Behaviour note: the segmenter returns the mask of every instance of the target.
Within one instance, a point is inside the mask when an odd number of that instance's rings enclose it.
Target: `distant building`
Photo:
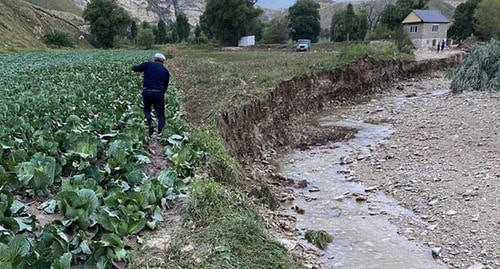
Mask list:
[[[238,45],[240,47],[245,47],[254,46],[255,44],[255,36],[244,36],[239,40]]]
[[[413,10],[402,22],[405,30],[408,32],[413,44],[417,48],[436,48],[437,44],[443,40],[447,40],[447,33],[449,20],[437,10]]]

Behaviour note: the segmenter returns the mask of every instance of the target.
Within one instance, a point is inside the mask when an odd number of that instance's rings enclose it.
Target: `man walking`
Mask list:
[[[168,88],[170,75],[168,69],[163,65],[166,59],[164,55],[160,53],[155,53],[153,62],[145,62],[141,64],[135,65],[131,68],[135,72],[144,72],[143,87],[142,93],[145,117],[148,125],[150,135],[154,134],[154,128],[152,125],[152,108],[154,105],[155,112],[158,119],[158,133],[160,135],[165,125],[165,107],[164,94]]]

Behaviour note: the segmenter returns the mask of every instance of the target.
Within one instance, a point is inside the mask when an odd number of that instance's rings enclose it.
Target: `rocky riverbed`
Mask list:
[[[431,250],[435,259],[451,268],[500,268],[500,110],[500,92],[475,92],[452,94],[449,90],[449,81],[443,72],[395,83],[392,88],[361,103],[339,106],[316,117],[318,123],[327,120],[331,122],[358,122],[390,126],[395,132],[375,145],[368,145],[369,153],[350,150],[350,162],[340,162],[349,173],[347,180],[359,183],[369,189],[365,191],[366,203],[376,202],[380,192],[392,199],[402,207],[414,212],[411,216],[404,214],[390,216],[390,222],[397,227],[397,232],[408,239]],[[318,263],[318,267],[331,268]],[[295,221],[302,218],[296,214]],[[300,196],[294,203],[300,203]],[[312,192],[311,197],[319,196]],[[323,255],[318,251],[317,256]],[[314,259],[314,254],[309,259]]]
[[[426,243],[435,250],[438,257],[452,268],[500,268],[500,110],[500,92],[473,92],[454,94],[449,93],[449,82],[441,72],[430,76],[398,83],[391,92],[384,97],[372,100],[368,103],[351,107],[350,111],[339,116],[372,123],[383,122],[392,124],[396,131],[390,138],[373,150],[371,158],[353,164],[353,168],[358,180],[371,186],[378,186],[384,193],[393,197],[403,206],[415,212],[424,222],[420,223],[404,218],[394,219],[404,236]]]

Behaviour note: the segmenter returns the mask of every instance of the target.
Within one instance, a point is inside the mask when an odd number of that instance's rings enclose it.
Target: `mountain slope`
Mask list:
[[[70,33],[74,35],[76,40],[79,35],[78,26],[70,21],[62,18],[55,13],[33,5],[22,0],[0,0],[0,50],[8,50],[14,48],[44,48],[46,47],[42,40],[44,34],[49,31],[58,30]],[[91,47],[85,40],[80,40],[77,45],[83,47]]]
[[[176,16],[179,12],[183,12],[187,17],[192,26],[199,24],[199,17],[204,13],[206,1],[204,0],[185,0],[181,1],[177,0],[117,0],[117,3],[131,14],[131,16],[140,21],[145,21],[150,23],[154,23],[158,22],[160,18],[164,20],[167,23],[175,22]],[[75,4],[83,10],[90,1],[91,0],[73,0]]]
[[[24,0],[26,1],[46,9],[71,13],[78,16],[82,16],[82,9],[78,6],[77,6],[73,0]]]
[[[451,21],[456,6],[451,5],[449,1],[437,0],[430,0],[428,4],[429,9],[433,10],[437,10],[439,11],[446,17]],[[460,1],[455,1],[454,4],[459,2]],[[466,1],[461,1],[464,2]]]

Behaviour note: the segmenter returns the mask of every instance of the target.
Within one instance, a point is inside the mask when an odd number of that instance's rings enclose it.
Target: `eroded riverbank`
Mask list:
[[[394,85],[392,89],[364,103],[334,109],[329,113],[323,113],[318,122],[336,124],[340,122],[363,123],[356,129],[385,128],[395,131],[391,136],[374,131],[369,132],[369,144],[358,139],[364,135],[362,131],[358,132],[358,137],[342,144],[331,143],[302,151],[292,151],[282,159],[282,175],[298,181],[306,179],[309,183],[308,188],[295,191],[295,200],[291,207],[304,209],[301,213],[286,211],[296,217],[300,245],[305,229],[324,229],[334,234],[334,241],[326,252],[319,254],[325,268],[410,268],[407,264],[415,264],[417,268],[439,268],[439,264],[429,257],[431,248],[436,258],[452,268],[499,268],[499,228],[500,126],[500,119],[497,109],[500,104],[500,95],[496,93],[468,93],[453,95],[448,92],[449,83],[442,72],[417,79],[410,79]],[[401,254],[392,255],[390,250],[393,244]],[[374,231],[382,236],[365,237]],[[425,264],[413,259],[421,256]],[[403,256],[406,251],[414,255]],[[397,264],[397,260],[408,266]],[[317,187],[312,193],[310,187]],[[388,234],[395,234],[396,240]],[[405,244],[414,248],[406,249]]]

